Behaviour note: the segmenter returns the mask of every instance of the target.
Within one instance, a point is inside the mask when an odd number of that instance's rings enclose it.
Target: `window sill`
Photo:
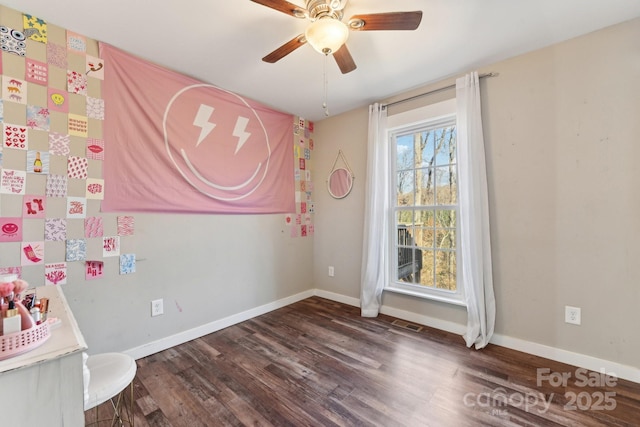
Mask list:
[[[417,290],[411,289],[411,286],[404,286],[400,284],[393,284],[384,288],[384,291],[387,291],[411,296],[455,305],[465,307],[467,306],[465,301],[461,295],[448,292],[444,292],[436,290],[419,291]]]

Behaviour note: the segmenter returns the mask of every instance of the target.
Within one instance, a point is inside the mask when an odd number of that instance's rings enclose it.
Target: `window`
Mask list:
[[[459,304],[463,304],[462,288],[459,284],[458,259],[458,189],[455,102],[446,102],[389,118],[390,158],[392,163],[391,196],[392,222],[389,240],[391,248],[390,279],[387,290],[402,292]]]

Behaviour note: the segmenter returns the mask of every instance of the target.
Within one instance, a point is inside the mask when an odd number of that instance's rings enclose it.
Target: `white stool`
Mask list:
[[[133,413],[133,381],[135,377],[137,368],[135,360],[126,354],[118,353],[104,353],[89,356],[86,363],[89,373],[89,380],[85,387],[87,394],[84,407],[85,411],[95,408],[95,421],[87,425],[93,425],[105,420],[99,420],[97,407],[109,399],[115,411],[111,421],[112,427],[117,420],[121,425],[126,421],[130,426],[134,426]],[[130,394],[128,407],[124,395],[128,386],[130,386]],[[123,412],[123,407],[127,418],[122,418]]]

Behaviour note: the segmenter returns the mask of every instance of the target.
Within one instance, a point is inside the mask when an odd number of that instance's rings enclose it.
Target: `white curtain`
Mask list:
[[[487,182],[483,132],[482,128],[479,80],[477,71],[456,80],[457,118],[459,198],[461,245],[462,277],[468,312],[467,330],[464,336],[467,347],[475,345],[476,349],[486,347],[494,331],[496,306],[493,287]]]
[[[377,103],[369,106],[369,120],[368,137],[365,211],[363,235],[363,250],[361,276],[361,316],[366,317],[377,317],[380,308],[383,289],[387,280],[389,208],[389,177],[388,144],[386,128],[386,108]]]

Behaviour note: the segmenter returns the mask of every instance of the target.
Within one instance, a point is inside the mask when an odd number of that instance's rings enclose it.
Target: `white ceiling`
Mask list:
[[[172,69],[284,111],[317,121],[323,118],[323,69],[326,59],[306,44],[275,64],[263,63],[260,58],[304,31],[306,22],[247,0],[0,0],[3,5],[37,16],[48,22],[105,42]],[[326,61],[329,85],[329,111],[333,115],[383,99],[406,90],[466,72],[544,46],[640,16],[640,0],[395,0],[350,0],[345,10],[345,21],[353,14],[421,10],[425,13],[417,31],[382,31],[352,32],[347,44],[358,68],[343,76],[332,58]],[[288,0],[303,7],[305,0]]]

